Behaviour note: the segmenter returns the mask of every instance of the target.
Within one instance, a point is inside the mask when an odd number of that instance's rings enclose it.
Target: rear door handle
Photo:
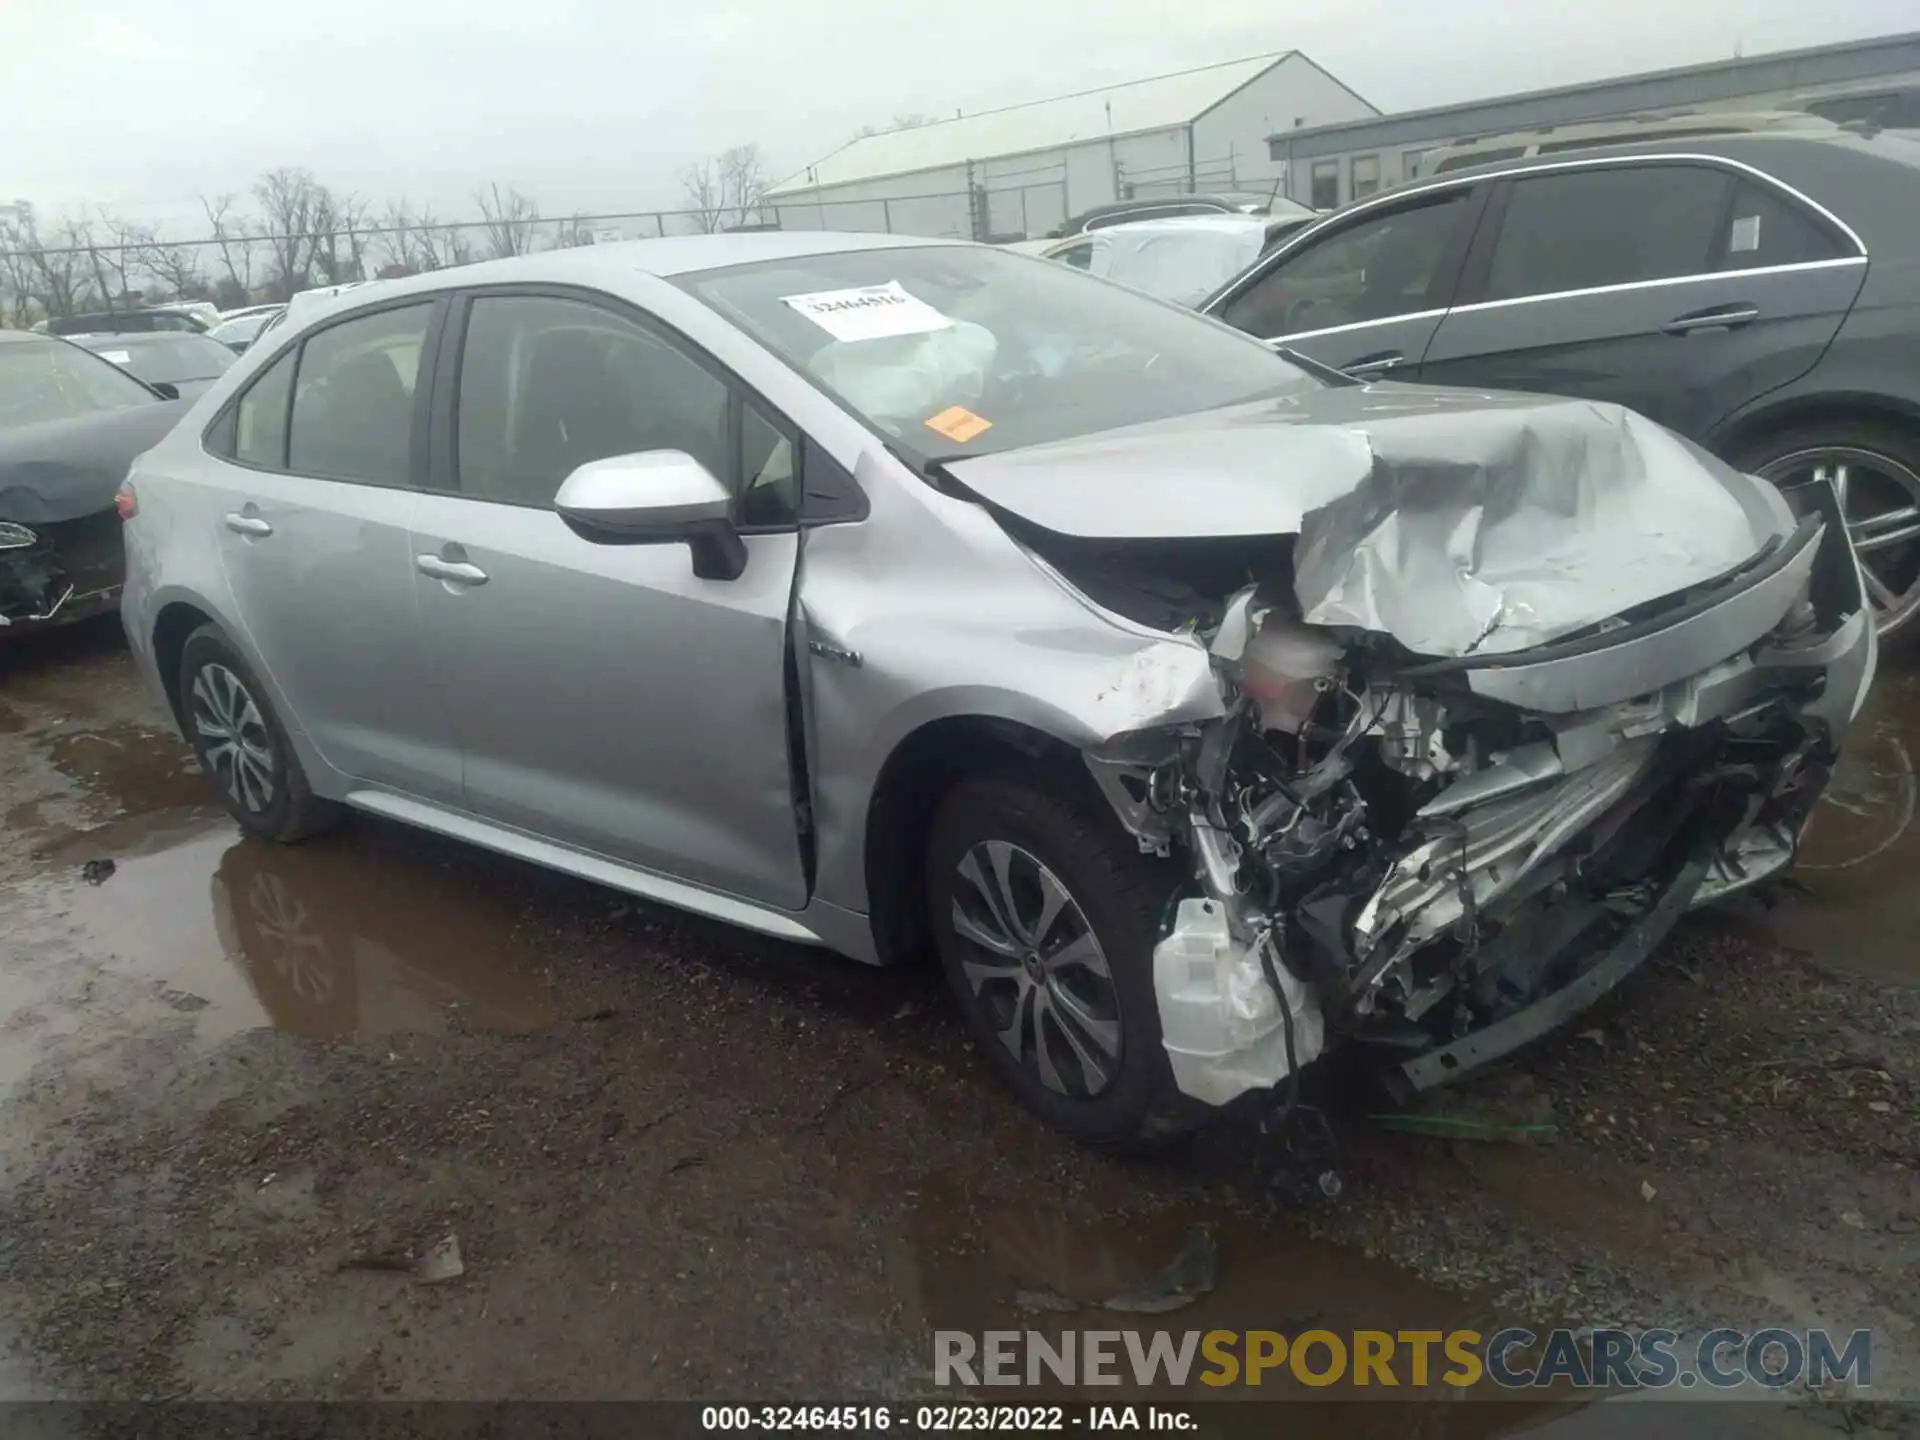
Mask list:
[[[1697,330],[1719,328],[1731,329],[1746,325],[1759,318],[1760,312],[1755,306],[1735,304],[1694,312],[1677,317],[1662,327],[1662,332],[1671,335],[1684,335]]]
[[[270,536],[274,531],[270,523],[256,514],[235,513],[231,512],[224,515],[224,523],[229,530],[239,534],[260,537]]]
[[[1395,352],[1366,357],[1340,367],[1347,375],[1355,377],[1364,377],[1381,374],[1401,366],[1407,363],[1403,354]]]
[[[416,555],[416,566],[421,573],[436,579],[464,585],[480,585],[486,583],[488,575],[477,566],[466,562],[447,560],[432,554]]]

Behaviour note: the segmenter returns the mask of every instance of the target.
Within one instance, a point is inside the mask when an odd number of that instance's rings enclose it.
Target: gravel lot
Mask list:
[[[1873,1328],[1875,1388],[1919,1396],[1920,1118],[1920,856],[1907,751],[1920,745],[1920,680],[1894,655],[1795,878],[1731,914],[1697,918],[1618,994],[1565,1033],[1447,1100],[1458,1114],[1556,1125],[1550,1144],[1483,1143],[1396,1133],[1331,1094],[1345,1186],[1338,1201],[1278,1212],[1267,1203],[1253,1135],[1230,1125],[1155,1163],[1103,1161],[1053,1138],[1013,1105],[968,1048],[932,971],[879,972],[706,924],[515,863],[367,819],[293,850],[242,841],[141,691],[111,621],[0,647],[0,1353],[0,1395],[260,1397],[832,1397],[926,1394],[934,1329],[1094,1324],[1021,1309],[1037,1291],[1088,1304],[1151,1277],[1203,1220],[1221,1239],[1218,1289],[1175,1317],[1177,1328],[1401,1328],[1541,1322]],[[1789,1429],[1894,1427],[1892,1411],[1822,1399],[1774,1409]],[[1499,1433],[1529,1421],[1512,1405],[1453,1406],[1444,1434]],[[465,1272],[432,1284],[404,1267],[452,1234]]]

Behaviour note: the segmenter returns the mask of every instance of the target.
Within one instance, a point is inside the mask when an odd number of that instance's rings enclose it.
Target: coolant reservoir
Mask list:
[[[1341,661],[1342,649],[1326,632],[1279,614],[1269,613],[1247,645],[1242,658],[1241,686],[1259,705],[1263,728],[1296,734],[1309,718],[1318,695],[1316,683],[1333,675]]]

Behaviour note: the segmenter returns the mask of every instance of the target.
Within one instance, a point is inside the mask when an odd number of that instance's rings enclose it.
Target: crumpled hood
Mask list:
[[[31,526],[57,523],[110,508],[133,460],[164,437],[189,407],[183,402],[156,400],[152,403],[28,426],[0,429],[0,519]]]
[[[1081,538],[1122,540],[1297,534],[1294,587],[1307,622],[1386,632],[1416,653],[1439,656],[1505,653],[1539,645],[1736,570],[1781,531],[1786,512],[1776,493],[1631,410],[1589,401],[1396,385],[1333,388],[947,464],[944,468],[983,501],[1044,529]]]

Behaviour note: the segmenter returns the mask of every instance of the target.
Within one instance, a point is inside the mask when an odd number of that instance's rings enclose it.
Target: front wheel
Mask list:
[[[1745,447],[1734,461],[1784,490],[1812,480],[1826,480],[1836,493],[1852,539],[1878,631],[1889,636],[1920,614],[1920,442],[1899,428],[1879,422],[1847,420],[1817,423],[1765,436]]]
[[[947,979],[988,1062],[1032,1109],[1083,1144],[1126,1150],[1153,1149],[1194,1127],[1207,1111],[1177,1094],[1163,1049],[1151,970],[1158,918],[1176,877],[1172,866],[1146,857],[1112,819],[1050,788],[1038,776],[1007,774],[966,779],[945,797],[935,817],[928,852],[927,890],[932,931]]]

